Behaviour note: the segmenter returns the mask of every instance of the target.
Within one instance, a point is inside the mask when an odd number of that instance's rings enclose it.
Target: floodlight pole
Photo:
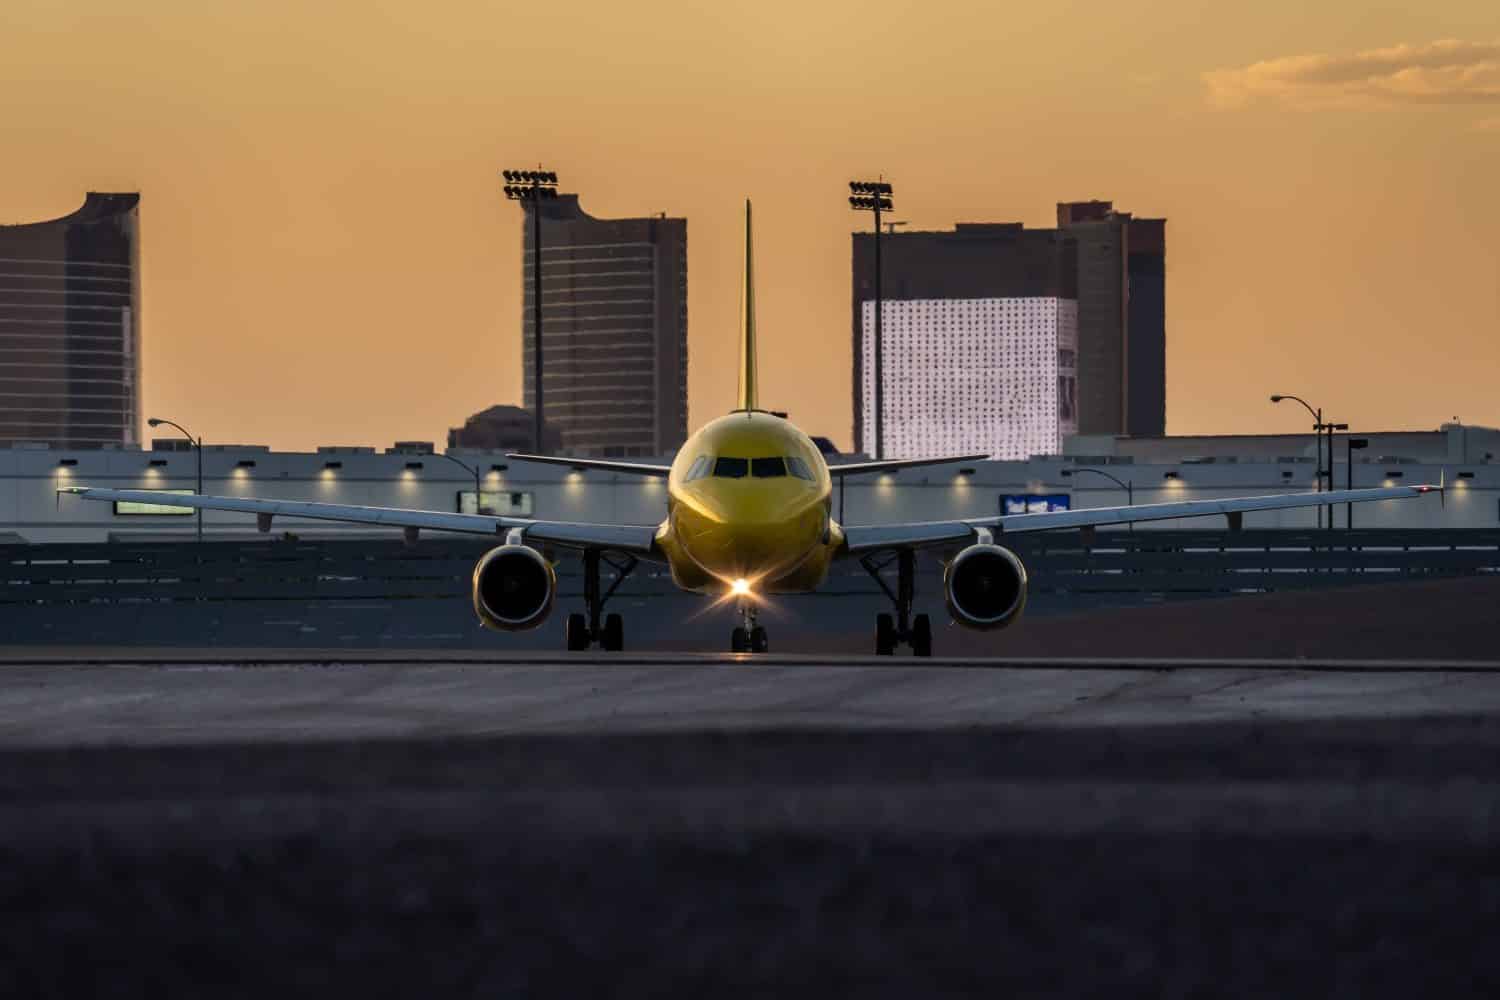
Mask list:
[[[556,197],[557,173],[538,169],[534,171],[502,171],[506,184],[504,191],[508,199],[529,202],[532,213],[533,259],[533,339],[534,363],[534,451],[542,451],[544,422],[542,318],[542,278],[541,203],[545,198]]]
[[[882,211],[892,208],[892,186],[882,178],[876,182],[850,181],[850,206],[856,210],[871,210],[874,215],[874,340],[873,349],[874,391],[874,459],[884,458],[883,353],[883,324],[882,263],[881,249]]]
[[[533,216],[533,269],[534,397],[535,404],[534,425],[534,451],[539,454],[543,452],[543,371],[542,302],[541,196],[539,182],[533,182],[530,203]],[[476,493],[476,510],[479,499]]]

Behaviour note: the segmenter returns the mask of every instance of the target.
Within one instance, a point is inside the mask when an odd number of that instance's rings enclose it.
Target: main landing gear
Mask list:
[[[904,642],[909,644],[915,657],[930,657],[932,649],[932,629],[928,614],[911,615],[914,598],[915,555],[911,549],[902,549],[892,553],[877,553],[861,558],[860,563],[895,605],[895,614],[881,613],[876,616],[875,651],[877,655],[886,656],[892,655],[897,645]],[[893,562],[896,566],[897,585],[894,592],[882,574]]]
[[[602,615],[604,605],[639,563],[633,556],[625,555],[618,561],[603,554],[598,549],[588,549],[583,552],[584,594],[587,614],[579,613],[569,614],[565,627],[566,648],[570,651],[581,651],[596,643],[605,651],[621,651],[623,647],[623,620],[619,614]],[[608,588],[601,593],[601,563],[607,564],[614,572],[615,576]]]
[[[768,638],[765,628],[757,624],[757,610],[752,600],[746,598],[739,603],[739,610],[743,624],[733,630],[731,636],[731,651],[737,653],[766,653],[768,649]]]

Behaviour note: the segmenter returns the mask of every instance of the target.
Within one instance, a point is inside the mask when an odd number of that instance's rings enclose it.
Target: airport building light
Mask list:
[[[534,451],[543,451],[543,385],[541,201],[558,197],[558,176],[554,171],[534,170],[502,170],[504,195],[511,201],[530,202],[533,227],[533,344],[534,372]]]
[[[874,222],[874,332],[873,355],[874,383],[874,456],[877,460],[884,457],[884,372],[882,312],[881,214],[893,209],[893,186],[882,178],[875,181],[850,180],[849,204],[852,210],[873,212]]]

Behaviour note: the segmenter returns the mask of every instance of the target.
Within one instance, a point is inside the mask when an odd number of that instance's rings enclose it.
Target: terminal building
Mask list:
[[[135,446],[138,442],[140,382],[139,194],[89,193],[79,210],[54,220],[17,225],[0,225],[0,449],[15,443],[32,443],[79,449]]]
[[[1076,437],[1065,443],[1065,453],[914,469],[887,475],[855,477],[833,495],[835,516],[850,524],[973,517],[1033,510],[1082,508],[1273,493],[1316,490],[1318,478],[1312,435],[1287,435],[1161,438]],[[636,524],[656,523],[665,515],[666,487],[660,479],[511,461],[499,451],[449,448],[450,461],[424,443],[404,443],[388,449],[328,447],[305,453],[279,453],[257,446],[209,446],[204,451],[204,490],[209,493],[469,512],[479,510],[510,516]],[[188,509],[114,505],[56,496],[56,487],[77,485],[193,491],[197,455],[166,439],[151,450],[18,447],[0,450],[0,544],[126,541],[194,537],[195,518]],[[1356,528],[1500,528],[1500,430],[1449,424],[1435,431],[1363,434],[1370,446],[1349,456],[1343,436],[1336,438],[1334,476],[1338,488],[1447,482],[1447,497],[1369,503],[1355,507]],[[289,519],[277,520],[274,530],[306,537],[393,537],[390,528]],[[1245,514],[1244,528],[1316,528],[1323,507]],[[213,511],[205,513],[205,532],[210,539],[258,539],[254,517]],[[1222,516],[1140,524],[1135,530],[1226,527]],[[1344,527],[1345,510],[1335,510],[1334,526]],[[471,468],[481,474],[478,496]],[[853,456],[828,456],[835,463]]]
[[[950,231],[890,233],[882,236],[883,458],[909,458],[930,454],[936,441],[945,448],[1011,460],[1061,450],[1062,441],[1073,433],[1159,435],[1165,432],[1165,219],[1136,219],[1105,202],[1059,203],[1057,229],[1029,230],[1019,223],[959,223]],[[858,449],[874,454],[874,234],[853,235],[854,437]]]
[[[627,219],[597,219],[582,211],[576,193],[552,199],[524,202],[522,349],[525,409],[535,413],[532,211],[541,210],[544,428],[557,434],[562,452],[578,456],[631,457],[672,452],[687,438],[687,220],[662,216]]]

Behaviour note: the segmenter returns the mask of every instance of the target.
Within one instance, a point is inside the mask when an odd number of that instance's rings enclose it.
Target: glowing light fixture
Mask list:
[[[730,592],[733,596],[747,596],[751,594],[751,584],[746,578],[737,578],[731,582]]]

